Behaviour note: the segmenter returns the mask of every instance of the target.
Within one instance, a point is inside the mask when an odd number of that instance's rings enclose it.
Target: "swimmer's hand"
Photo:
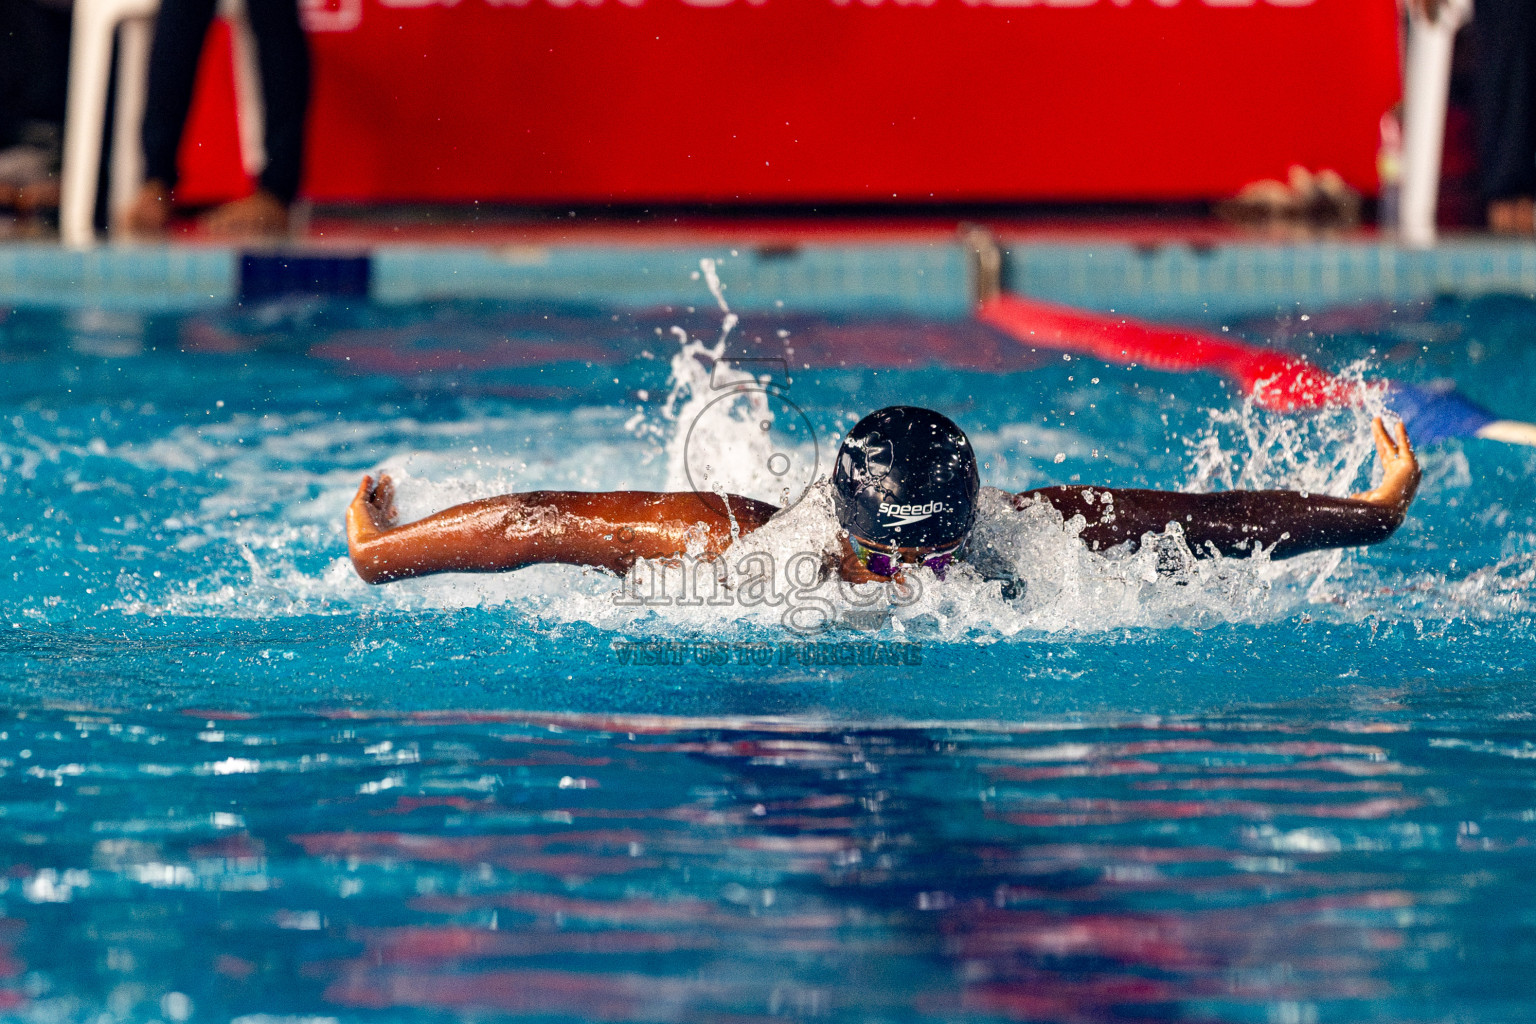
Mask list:
[[[349,506],[347,514],[347,529],[349,544],[353,546],[372,540],[395,525],[398,517],[394,499],[394,485],[388,474],[381,474],[376,482],[372,477],[365,475],[356,494]]]
[[[1376,445],[1378,458],[1384,468],[1382,482],[1371,490],[1352,495],[1353,499],[1369,503],[1401,513],[1405,512],[1416,494],[1422,474],[1404,426],[1400,421],[1395,426],[1395,438],[1388,433],[1381,418],[1377,416],[1372,423],[1372,432]]]
[[[381,474],[376,483],[371,476],[365,476],[347,511],[346,522],[349,555],[360,576],[368,583],[385,582],[395,576],[387,569],[387,562],[380,558],[380,541],[397,523],[393,484],[388,474]]]

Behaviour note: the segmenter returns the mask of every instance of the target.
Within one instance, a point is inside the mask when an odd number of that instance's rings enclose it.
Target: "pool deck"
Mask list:
[[[712,301],[698,275],[701,258],[717,259],[733,310],[962,316],[971,308],[976,276],[954,216],[858,217],[684,217],[640,219],[538,217],[435,220],[430,213],[413,217],[314,216],[297,239],[279,246],[233,246],[182,234],[161,245],[103,245],[79,252],[43,242],[0,242],[0,305],[174,312],[259,301],[287,294],[326,294],[389,303],[461,299],[560,301],[647,308],[704,304]],[[1004,287],[1019,294],[1139,316],[1209,320],[1357,304],[1411,302],[1444,293],[1536,295],[1536,241],[1508,241],[1474,234],[1450,235],[1433,250],[1410,250],[1368,232],[1298,239],[1265,237],[1207,220],[1106,220],[982,217],[1004,252]]]

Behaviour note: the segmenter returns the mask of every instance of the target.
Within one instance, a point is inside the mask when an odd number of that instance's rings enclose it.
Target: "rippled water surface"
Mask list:
[[[786,481],[762,471],[758,413],[808,483],[859,414],[896,401],[938,407],[968,429],[995,488],[1074,482],[1195,489],[1282,486],[1346,493],[1370,482],[1361,412],[1295,419],[1249,410],[1219,382],[1030,352],[972,325],[899,319],[744,318],[719,351],[729,372],[770,378],[758,406],[686,439],[708,411],[722,318],[704,293],[698,311],[480,305],[358,309],[302,303],[183,317],[9,311],[0,322],[0,1008],[33,1021],[432,1020],[502,1016],[589,1020],[1511,1021],[1536,1015],[1528,964],[1536,951],[1536,671],[1536,451],[1469,439],[1424,448],[1425,485],[1402,531],[1381,547],[1289,560],[1188,561],[1176,539],[1135,559],[1087,555],[1061,524],[999,518],[988,527],[1015,547],[1016,589],[962,570],[903,604],[827,591],[820,633],[785,628],[782,608],[637,606],[604,574],[561,566],[365,587],[347,564],[340,517],[363,472],[391,471],[407,516],[509,489],[671,488],[705,465],[735,488],[775,500]],[[1509,419],[1536,419],[1536,302],[1497,298],[1233,323],[1233,331],[1371,378],[1444,379]],[[781,561],[815,539],[815,486],[786,530],[761,542]]]

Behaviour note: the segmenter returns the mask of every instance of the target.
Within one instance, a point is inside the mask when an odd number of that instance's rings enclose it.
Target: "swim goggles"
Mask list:
[[[899,571],[902,559],[899,551],[874,545],[849,533],[850,545],[855,555],[872,574],[885,577],[895,577]],[[924,550],[918,557],[919,562],[930,569],[939,579],[943,579],[948,568],[965,544],[964,538],[948,546]]]

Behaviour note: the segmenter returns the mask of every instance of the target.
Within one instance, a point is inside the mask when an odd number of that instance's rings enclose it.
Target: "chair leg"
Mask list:
[[[1432,246],[1436,239],[1436,215],[1453,48],[1456,29],[1470,16],[1470,4],[1458,1],[1447,4],[1433,23],[1415,15],[1410,18],[1404,89],[1404,129],[1401,190],[1398,227],[1400,240],[1407,246],[1419,248]]]
[[[100,162],[107,90],[110,71],[114,24],[100,17],[88,0],[79,0],[74,8],[61,187],[60,229],[63,244],[77,248],[89,247],[95,240],[93,219]]]
[[[114,121],[113,143],[108,202],[109,217],[114,230],[125,210],[133,203],[144,180],[145,162],[140,134],[146,108],[148,68],[154,23],[146,19],[136,18],[125,21],[120,28],[117,99]]]

